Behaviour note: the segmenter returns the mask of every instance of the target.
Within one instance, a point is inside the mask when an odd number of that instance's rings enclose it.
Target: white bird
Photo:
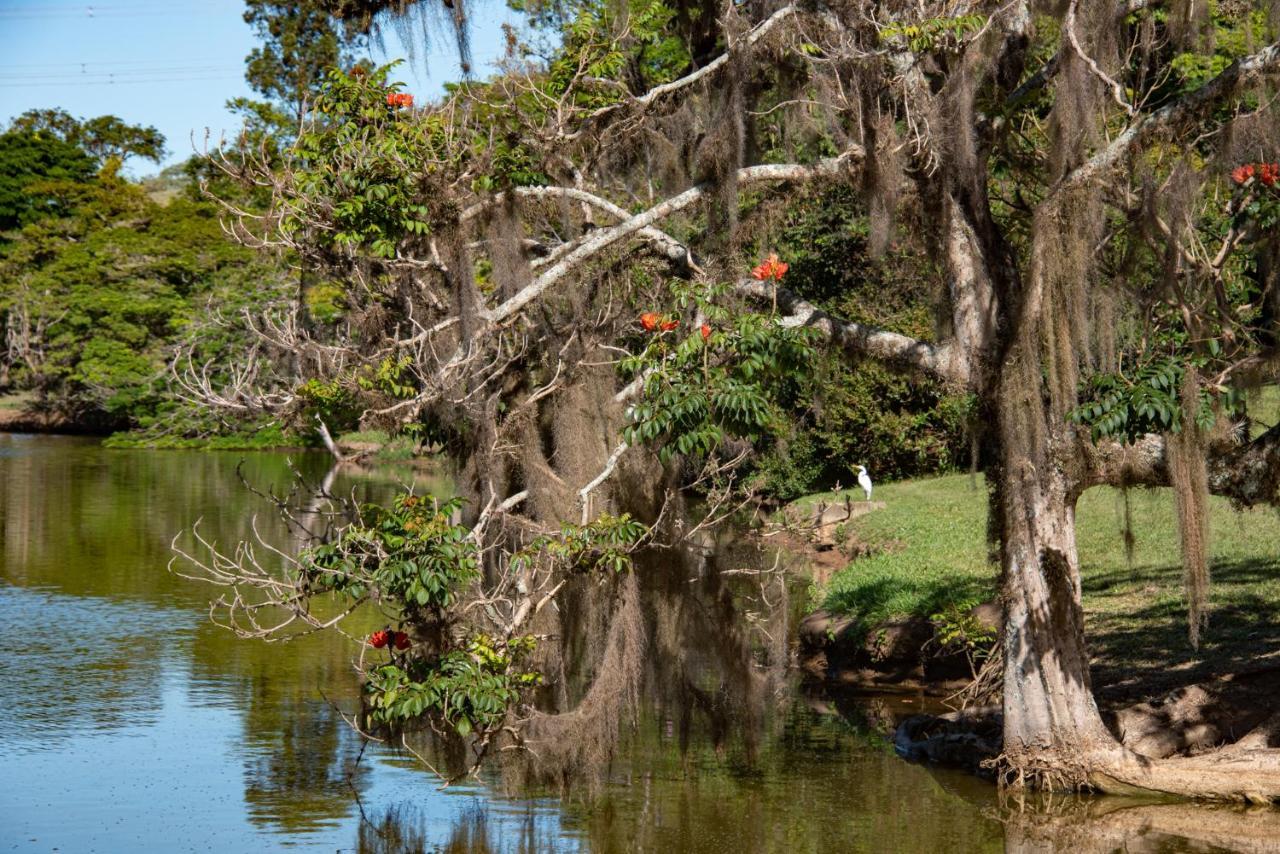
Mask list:
[[[866,496],[866,500],[870,503],[871,499],[873,485],[865,466],[859,465],[858,470],[857,482],[864,491]]]

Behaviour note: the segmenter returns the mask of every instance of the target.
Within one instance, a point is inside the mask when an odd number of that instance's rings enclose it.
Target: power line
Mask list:
[[[75,86],[111,86],[154,85],[180,82],[238,80],[240,75],[229,74],[220,75],[188,76],[148,79],[108,80],[95,80],[76,82]],[[72,84],[61,82],[26,82],[20,83],[0,82],[0,88],[31,88],[55,86],[65,88]]]
[[[24,63],[0,64],[0,69],[37,68],[52,68],[71,67],[82,68],[88,66],[114,66],[176,64],[189,62],[198,63],[211,63],[223,61],[223,57],[177,57],[165,59],[65,61],[46,63]]]
[[[32,7],[0,8],[0,20],[116,20],[127,18],[169,16],[187,16],[218,14],[225,14],[225,10],[205,7],[195,4],[176,9],[172,2],[156,5],[100,6],[64,7]]]
[[[30,81],[71,83],[96,79],[129,79],[197,73],[236,73],[242,70],[242,66],[223,64],[209,64],[205,65],[195,65],[97,71],[29,72],[0,72],[0,82],[9,82]]]

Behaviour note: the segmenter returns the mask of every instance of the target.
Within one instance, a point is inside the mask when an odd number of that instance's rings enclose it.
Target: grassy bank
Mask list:
[[[105,447],[120,449],[183,450],[226,450],[267,451],[313,447],[318,444],[312,436],[303,436],[288,432],[273,424],[257,430],[197,437],[168,434],[159,434],[142,431],[128,431],[113,433],[103,441]]]
[[[1264,658],[1280,658],[1280,515],[1268,508],[1236,513],[1225,500],[1214,499],[1212,512],[1210,622],[1198,652],[1189,646],[1175,512],[1169,490],[1132,489],[1128,498],[1135,546],[1130,564],[1123,538],[1124,499],[1119,490],[1096,488],[1085,494],[1078,508],[1078,536],[1088,632],[1102,682],[1114,686],[1131,679],[1186,678],[1244,669]],[[848,523],[854,537],[878,550],[873,556],[856,560],[813,593],[813,606],[856,616],[870,626],[888,617],[936,614],[950,605],[961,605],[995,597],[998,569],[987,561],[985,484],[959,475],[883,485],[875,493],[888,506]],[[843,493],[814,496],[810,500],[843,498]]]

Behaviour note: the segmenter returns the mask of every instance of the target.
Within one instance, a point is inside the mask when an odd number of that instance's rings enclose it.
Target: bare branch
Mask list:
[[[488,322],[498,324],[515,314],[538,297],[581,263],[621,240],[692,205],[714,189],[710,184],[703,182],[610,228],[601,229],[511,298],[481,315]],[[824,159],[812,165],[794,164],[768,164],[746,167],[737,172],[737,182],[741,185],[756,183],[809,180],[816,177],[839,175],[851,161],[861,161],[864,150],[854,145],[839,157]]]
[[[1280,63],[1280,42],[1275,42],[1258,52],[1235,61],[1228,68],[1198,89],[1133,122],[1107,146],[1064,178],[1054,190],[1058,192],[1091,181],[1101,179],[1135,147],[1157,132],[1193,118],[1232,94],[1247,81],[1264,74],[1273,72]]]
[[[660,100],[717,73],[728,64],[731,54],[727,51],[706,65],[679,79],[654,87],[643,95],[601,108],[585,117],[587,122],[592,122],[624,109],[643,110]],[[749,49],[753,47],[780,24],[800,11],[796,5],[788,5],[780,9],[748,31],[740,45],[733,45],[732,48]],[[572,134],[565,134],[565,138],[574,138],[581,134],[580,130]]]
[[[590,494],[607,479],[611,476],[622,456],[630,446],[625,441],[618,444],[611,453],[602,471],[579,491],[579,501],[582,507],[582,520],[581,524],[586,525],[590,517]]]
[[[1230,498],[1236,504],[1247,507],[1280,503],[1280,425],[1276,425],[1248,443],[1209,449],[1208,480],[1210,493]],[[1111,440],[1092,444],[1083,435],[1073,438],[1083,446],[1084,471],[1078,482],[1079,491],[1094,485],[1116,485],[1167,486],[1171,484],[1166,436],[1149,433],[1130,445]]]

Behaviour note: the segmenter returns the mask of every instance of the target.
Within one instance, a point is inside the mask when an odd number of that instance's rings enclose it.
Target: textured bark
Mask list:
[[[1160,435],[1146,435],[1132,445],[1111,441],[1094,444],[1081,434],[1063,436],[1062,446],[1073,445],[1080,466],[1073,483],[1072,491],[1077,494],[1091,486],[1102,485],[1170,486],[1171,482],[1166,438]],[[1280,502],[1280,424],[1249,442],[1237,445],[1223,445],[1211,449],[1207,462],[1210,493],[1229,498],[1240,506],[1249,507]]]
[[[1005,621],[1003,641],[1005,664],[1003,710],[1004,742],[1002,760],[1005,783],[1046,789],[1077,788],[1087,784],[1095,756],[1119,754],[1122,750],[1103,723],[1092,693],[1085,636],[1075,532],[1075,499],[1066,473],[1051,459],[1024,419],[1042,409],[1028,390],[1038,394],[1038,388],[1013,379],[1026,374],[1024,350],[1016,347],[1001,390],[1000,437],[1003,458],[999,467]]]
[[[1060,468],[1037,472],[1025,457],[1006,459],[1005,502],[1005,661],[1002,771],[1005,783],[1054,790],[1086,787],[1110,794],[1154,794],[1280,804],[1280,750],[1269,748],[1272,731],[1252,733],[1221,750],[1203,755],[1154,760],[1137,754],[1121,745],[1103,724],[1091,690],[1081,604],[1079,567],[1075,539],[1075,495]]]

